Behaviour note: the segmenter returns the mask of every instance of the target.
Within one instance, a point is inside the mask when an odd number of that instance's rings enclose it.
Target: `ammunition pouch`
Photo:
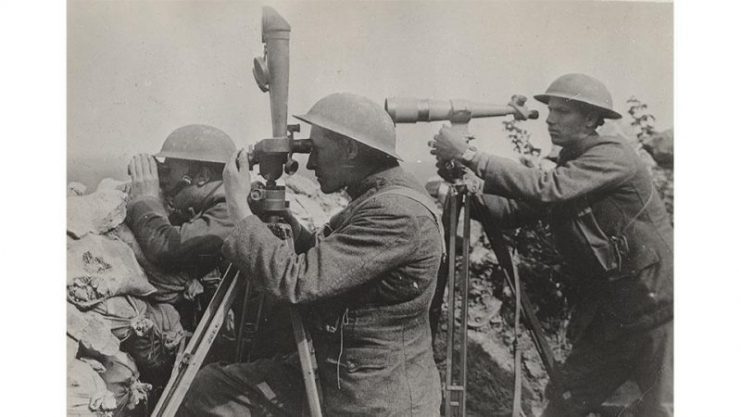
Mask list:
[[[593,268],[605,276],[610,277],[615,276],[622,268],[623,260],[628,252],[628,244],[626,239],[623,235],[613,236],[608,236],[599,225],[590,206],[586,206],[578,211],[574,222],[576,230],[584,248],[588,248],[587,254],[590,258],[587,263]]]

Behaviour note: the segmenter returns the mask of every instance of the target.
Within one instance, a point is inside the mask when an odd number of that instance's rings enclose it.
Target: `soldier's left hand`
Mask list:
[[[131,200],[146,196],[160,197],[160,187],[156,161],[150,154],[138,154],[132,158],[128,166],[128,171],[131,178],[131,182],[129,194]]]
[[[446,161],[458,158],[468,149],[468,144],[464,135],[460,132],[454,130],[449,126],[443,126],[440,130],[438,134],[433,137],[434,141],[430,141],[429,146],[432,148],[430,152],[431,154],[436,156],[438,160]]]
[[[251,175],[246,149],[242,149],[235,152],[225,166],[223,173],[223,178],[225,189],[227,207],[230,217],[235,223],[244,218],[252,214],[248,202],[248,198],[251,188]]]

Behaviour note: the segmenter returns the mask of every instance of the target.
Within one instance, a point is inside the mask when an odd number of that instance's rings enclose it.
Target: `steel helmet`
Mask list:
[[[603,83],[593,77],[583,74],[574,73],[564,75],[556,79],[548,88],[545,94],[535,95],[534,98],[543,103],[548,104],[550,97],[558,97],[570,100],[578,101],[592,106],[602,110],[604,117],[608,119],[620,119],[622,116],[617,112],[613,110],[612,98],[611,95]]]
[[[194,124],[181,127],[172,132],[166,139],[160,152],[154,156],[159,157],[207,162],[226,163],[236,150],[236,146],[230,137],[222,131],[214,127],[206,125]]]
[[[367,98],[349,93],[335,93],[320,99],[305,115],[293,115],[298,119],[305,122],[343,135],[387,154],[399,160],[403,159],[396,154],[396,138],[394,124],[391,118],[383,107]]]

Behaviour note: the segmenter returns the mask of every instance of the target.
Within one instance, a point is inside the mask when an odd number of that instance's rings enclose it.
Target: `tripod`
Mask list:
[[[450,166],[456,180],[447,184],[447,190],[437,190],[437,193],[446,195],[444,207],[443,222],[446,234],[447,256],[441,270],[441,276],[438,285],[447,285],[447,298],[448,304],[447,323],[446,377],[444,389],[444,417],[466,417],[467,363],[467,328],[469,281],[470,222],[472,215],[480,221],[489,242],[497,258],[501,272],[508,286],[516,298],[515,325],[515,380],[513,417],[523,416],[520,406],[521,384],[520,364],[521,360],[521,352],[518,346],[518,333],[517,328],[521,313],[543,364],[554,386],[560,387],[562,378],[540,322],[536,317],[534,308],[527,294],[521,290],[518,271],[513,262],[512,255],[499,228],[487,214],[481,191],[480,182],[474,179],[473,173],[460,166]],[[456,267],[457,235],[461,211],[463,215],[463,229],[460,272],[459,280]],[[461,311],[460,325],[456,326],[455,310],[458,305]],[[459,352],[455,353],[455,345],[460,345]],[[456,291],[460,291],[460,297],[456,297]]]

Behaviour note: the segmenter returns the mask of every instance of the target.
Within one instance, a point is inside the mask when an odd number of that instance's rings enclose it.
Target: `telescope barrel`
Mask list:
[[[269,74],[269,88],[272,122],[272,133],[274,138],[287,137],[287,111],[289,68],[289,54],[290,26],[286,20],[271,7],[263,7],[262,37],[265,44]]]
[[[442,121],[450,121],[454,123],[467,123],[473,118],[506,116],[511,114],[519,117],[520,111],[510,105],[500,105],[488,103],[474,102],[466,100],[440,100],[409,98],[387,98],[385,102],[385,109],[395,123],[408,123]],[[534,119],[538,117],[537,111],[531,111],[527,114],[527,118]]]

